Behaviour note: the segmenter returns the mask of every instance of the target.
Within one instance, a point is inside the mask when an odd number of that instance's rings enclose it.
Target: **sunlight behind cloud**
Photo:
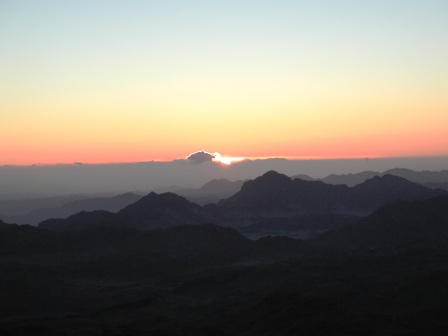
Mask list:
[[[213,153],[215,156],[213,160],[212,161],[220,163],[226,165],[230,165],[233,163],[240,162],[245,160],[248,159],[244,157],[240,157],[222,156],[221,154],[217,153]]]
[[[119,1],[38,1],[22,0],[0,5],[0,52],[4,61],[0,63],[0,164],[67,163],[78,161],[90,163],[123,162],[150,160],[170,161],[204,145],[236,156],[223,156],[219,162],[225,165],[245,158],[264,157],[307,157],[420,156],[448,154],[448,134],[445,127],[448,104],[448,86],[447,1],[346,1],[337,5],[327,1],[138,1],[127,2]]]

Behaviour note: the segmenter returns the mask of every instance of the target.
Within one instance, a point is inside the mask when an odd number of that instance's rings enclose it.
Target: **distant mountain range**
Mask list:
[[[217,204],[221,208],[235,211],[256,212],[256,215],[283,212],[310,214],[326,212],[343,213],[355,213],[366,214],[381,206],[396,200],[412,200],[428,198],[446,193],[441,190],[433,190],[399,177],[391,175],[375,176],[353,187],[348,187],[344,185],[335,185],[327,184],[321,181],[308,181],[290,178],[274,171],[270,171],[254,180],[246,182],[242,187],[241,191]]]
[[[142,196],[130,193],[120,195],[96,197],[81,195],[46,198],[35,198],[11,200],[0,200],[0,217],[7,221],[22,224],[36,225],[44,220],[52,218],[66,218],[78,212],[85,211],[105,210],[111,212],[117,212],[126,206],[138,200]],[[333,185],[344,184],[350,187],[360,184],[376,176],[392,175],[399,176],[433,189],[442,189],[448,191],[448,171],[426,171],[418,172],[407,169],[396,168],[383,172],[367,171],[355,174],[337,175],[330,175],[318,181]],[[239,192],[245,181],[230,181],[226,179],[213,179],[197,189],[187,189],[179,187],[163,188],[157,189],[157,193],[163,193],[169,191],[186,198],[190,201],[202,205],[213,203],[226,199]],[[317,181],[307,175],[301,174],[290,178],[308,181]],[[283,226],[290,227],[291,223],[283,221]],[[300,222],[304,223],[308,219],[304,219]],[[323,222],[329,222],[326,217]],[[316,224],[314,219],[312,225]]]
[[[189,199],[189,200],[198,204],[203,205],[211,203],[217,203],[219,200],[224,199],[238,192],[245,181],[241,180],[235,181],[230,181],[227,179],[213,179],[197,189],[171,189],[172,192]]]
[[[104,227],[125,228],[148,230],[184,225],[212,223],[244,229],[251,227],[258,230],[263,226],[263,230],[281,229],[283,225],[289,225],[294,230],[306,228],[316,231],[328,229],[351,223],[356,218],[367,215],[377,208],[398,200],[418,200],[446,194],[443,190],[433,190],[396,176],[388,175],[372,178],[352,188],[342,185],[332,185],[317,181],[308,181],[290,178],[285,175],[271,171],[253,180],[245,182],[239,192],[215,205],[201,206],[173,193],[156,194],[152,193],[125,207],[116,214],[105,211],[81,212],[64,219],[52,219],[41,222],[38,227],[54,230],[80,230]]]
[[[65,218],[73,214],[83,211],[88,211],[103,210],[111,212],[117,212],[126,206],[139,200],[142,196],[131,193],[127,193],[111,197],[88,197],[70,201],[54,207],[46,207],[37,209],[13,216],[3,216],[2,218],[9,222],[13,222],[19,224],[25,224],[36,225],[42,221],[51,218]],[[25,200],[21,202],[31,204],[33,200]],[[35,206],[38,206],[40,200],[35,200]],[[15,202],[20,204],[20,200]],[[62,202],[66,197],[61,199]]]
[[[316,238],[314,243],[324,246],[329,246],[341,249],[347,249],[360,248],[364,249],[391,248],[403,248],[413,246],[418,247],[422,246],[442,248],[446,248],[448,241],[448,196],[445,195],[429,199],[409,202],[410,201],[398,201],[378,209],[369,216],[360,220],[359,222],[353,225],[349,225],[339,230],[334,230]]]
[[[348,186],[354,186],[363,182],[366,180],[376,176],[392,175],[401,177],[413,182],[415,182],[430,187],[442,188],[448,191],[448,170],[436,171],[423,171],[419,172],[408,169],[400,168],[393,169],[390,169],[383,172],[368,171],[352,174],[342,174],[340,175],[332,174],[320,180],[323,182],[330,184],[345,184]]]
[[[362,219],[357,223],[323,233],[308,241],[307,246],[291,238],[265,238],[252,242],[232,228],[225,228],[210,224],[202,224],[198,221],[183,226],[181,222],[177,226],[143,232],[140,230],[146,220],[154,220],[155,216],[163,215],[166,208],[158,213],[145,210],[141,212],[143,208],[164,203],[164,207],[168,204],[190,214],[191,209],[201,208],[178,196],[168,193],[159,195],[152,194],[123,210],[121,216],[103,211],[80,213],[60,222],[45,221],[38,228],[25,225],[8,224],[0,220],[0,255],[44,253],[69,253],[83,249],[101,249],[110,244],[120,251],[121,247],[130,244],[136,249],[177,256],[193,253],[198,256],[212,249],[220,250],[213,253],[227,255],[238,250],[241,257],[248,257],[252,255],[269,257],[268,250],[277,255],[287,256],[289,252],[294,251],[302,253],[304,248],[335,248],[339,250],[366,249],[403,249],[423,247],[448,250],[448,195],[433,197],[425,200],[409,201],[397,201],[379,208],[370,215]],[[143,222],[137,221],[141,226],[133,225],[135,218],[144,214]],[[234,243],[235,247],[219,247],[221,242],[225,245]],[[125,223],[119,221],[125,218],[129,220]]]
[[[0,217],[7,221],[22,224],[36,225],[42,221],[52,218],[65,218],[82,211],[90,211],[103,210],[111,212],[117,212],[126,206],[139,200],[143,196],[133,193],[127,193],[108,197],[95,197],[78,195],[69,197],[68,196],[47,198],[35,198],[11,200],[0,200]],[[244,181],[230,181],[226,179],[213,179],[197,189],[187,189],[176,187],[160,189],[158,193],[163,193],[167,191],[171,191],[190,200],[198,204],[203,205],[210,203],[216,203],[220,200],[228,197],[239,191]]]
[[[448,270],[448,195],[414,201],[396,201],[378,209],[358,223],[333,230],[306,241],[282,237],[267,237],[253,241],[240,234],[237,230],[209,224],[198,224],[196,216],[207,209],[170,193],[158,195],[154,193],[146,196],[116,214],[100,211],[76,214],[66,230],[54,230],[0,222],[0,335],[7,335],[102,335],[297,335],[443,335],[447,329],[446,313]],[[284,192],[297,187],[293,180],[272,171],[244,186],[245,202],[258,207],[263,197],[249,202],[252,192],[269,190],[279,183]],[[386,176],[368,180],[359,193],[369,190],[387,191],[388,181],[398,190],[413,190],[406,182]],[[197,224],[145,231],[135,224],[183,217]],[[333,190],[314,182],[304,189]],[[102,219],[110,222],[100,225]]]
[[[53,230],[73,230],[94,229],[107,227],[149,230],[160,228],[169,228],[177,226],[196,224],[206,224],[209,220],[201,206],[191,202],[184,198],[173,193],[169,193],[157,194],[152,192],[143,197],[136,202],[129,205],[115,214],[107,211],[80,212],[71,216],[66,219],[52,219],[46,220],[40,223],[38,227]]]

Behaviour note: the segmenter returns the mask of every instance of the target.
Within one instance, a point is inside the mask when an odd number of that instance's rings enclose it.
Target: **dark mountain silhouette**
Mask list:
[[[146,232],[105,229],[77,232],[53,232],[29,226],[13,226],[14,230],[2,236],[0,252],[1,282],[0,331],[1,335],[28,334],[92,334],[217,335],[304,334],[367,335],[421,334],[442,335],[446,327],[446,283],[448,276],[445,252],[428,250],[422,252],[411,250],[387,253],[382,250],[342,252],[336,249],[330,251],[288,238],[264,238],[254,242],[243,237],[236,230],[209,225],[196,225]],[[447,206],[434,204],[433,211]]]
[[[0,224],[0,255],[9,255],[13,254],[28,255],[43,253],[70,254],[80,252],[90,254],[133,252],[138,253],[153,253],[174,258],[205,259],[200,262],[218,262],[234,261],[240,258],[247,257],[248,253],[252,246],[253,242],[243,236],[237,230],[216,226],[211,224],[178,226],[173,228],[146,232],[120,227],[102,226],[98,225],[88,230],[64,230],[54,231],[23,225],[16,225]],[[91,216],[87,216],[87,220],[92,220]],[[8,226],[7,230],[2,227]]]
[[[327,246],[342,248],[397,248],[414,244],[442,248],[448,247],[448,196],[439,196],[439,197],[423,200],[409,202],[399,201],[381,208],[375,211],[369,216],[361,220],[356,224],[347,226],[339,230],[329,232],[315,239],[315,243]]]
[[[7,224],[3,222],[0,225],[0,256],[20,255],[24,255],[44,253],[58,253],[68,248],[73,245],[67,239],[63,239],[55,233],[32,226],[27,225]]]
[[[197,190],[203,193],[208,193],[212,194],[217,193],[225,193],[230,194],[229,196],[239,191],[244,182],[244,181],[240,180],[236,181],[230,181],[227,179],[213,179],[202,186]]]
[[[112,228],[118,228],[123,226],[123,222],[120,217],[113,213],[107,211],[101,210],[86,212],[88,211],[82,211],[71,216],[65,219],[49,219],[41,222],[38,226],[40,228],[55,231],[63,231],[67,230],[72,231],[90,229],[109,227]]]
[[[6,231],[10,229],[13,225],[14,224],[9,224],[4,222],[4,221],[0,219],[0,231]]]
[[[129,228],[144,230],[148,230],[192,224],[203,224],[208,222],[208,218],[200,206],[182,197],[172,193],[157,194],[153,192],[124,208],[116,214],[105,211],[81,212],[71,216],[66,219],[50,219],[40,223],[38,227],[53,230],[80,230],[106,227],[117,228]]]
[[[132,193],[128,193],[110,197],[86,198],[69,202],[57,207],[51,208],[44,208],[32,211],[23,215],[10,217],[12,216],[7,217],[9,221],[12,221],[19,224],[26,224],[35,225],[47,219],[54,218],[66,218],[69,216],[82,211],[88,211],[103,210],[111,212],[116,212],[128,205],[135,202],[142,197]]]
[[[342,174],[338,175],[334,174],[329,175],[321,180],[322,181],[329,184],[345,184],[348,186],[354,186],[363,182],[375,176],[392,175],[404,178],[412,182],[422,184],[430,187],[430,184],[443,183],[448,183],[448,170],[436,171],[421,171],[419,172],[408,169],[400,168],[393,168],[395,169],[390,169],[383,172],[367,171],[351,174]],[[433,185],[431,188],[435,188]]]
[[[369,171],[365,171],[360,173],[348,174],[340,174],[342,175],[331,174],[320,180],[323,182],[329,184],[344,184],[350,187],[354,186],[363,182],[375,176],[380,176],[383,174],[379,172]]]
[[[253,180],[248,181],[242,186],[241,191],[225,200],[220,201],[217,206],[206,209],[211,213],[218,214],[219,221],[213,221],[220,225],[229,225],[237,228],[247,236],[254,239],[268,235],[278,236],[285,235],[296,238],[306,239],[324,231],[336,229],[356,222],[362,217],[366,216],[376,209],[397,200],[415,200],[428,198],[447,193],[442,190],[433,190],[399,177],[388,175],[372,178],[354,187],[327,184],[320,181],[306,181],[298,179],[292,179],[276,172],[271,171]]]
[[[138,201],[126,207],[119,212],[118,216],[134,227],[144,229],[165,228],[183,225],[194,224],[203,224],[209,221],[208,219],[200,206],[187,200],[185,198],[172,193],[157,194],[152,192]]]
[[[298,179],[302,180],[311,181],[316,180],[308,175],[302,174],[297,174],[299,175],[294,175],[290,177],[293,179]]]
[[[244,184],[240,192],[216,205],[202,207],[174,194],[149,194],[116,213],[104,211],[80,212],[65,219],[44,222],[38,227],[0,223],[0,335],[297,335],[445,335],[448,328],[446,313],[448,270],[448,195],[412,201],[392,201],[398,197],[402,199],[424,197],[437,192],[395,176],[376,177],[352,188],[290,178],[272,171]],[[305,242],[285,237],[267,237],[252,241],[234,229],[201,223],[213,216],[239,223],[240,218],[276,222],[282,217],[290,225],[301,216],[324,218],[337,223],[337,212],[362,211],[389,200],[393,202],[378,209],[354,225],[345,225]]]
[[[105,211],[84,212],[73,215],[65,220],[53,219],[42,222],[39,227],[54,230],[80,230],[104,227],[120,227],[147,230],[195,224],[213,223],[240,228],[249,236],[258,237],[260,232],[268,233],[273,230],[292,233],[296,237],[296,231],[307,230],[305,235],[301,233],[298,237],[306,237],[322,230],[332,229],[354,222],[356,217],[366,215],[381,206],[397,200],[411,200],[427,198],[446,193],[443,191],[430,189],[398,177],[387,175],[370,179],[352,188],[342,185],[331,185],[318,181],[306,181],[298,179],[292,179],[276,172],[270,171],[254,180],[245,182],[239,192],[215,205],[202,207],[182,197],[172,193],[157,194],[151,193],[119,211],[116,215]],[[223,181],[217,181],[213,184],[219,184]]]
[[[434,189],[441,189],[447,191],[448,191],[448,182],[443,183],[439,182],[430,182],[421,184],[429,188]]]
[[[200,224],[198,225],[192,225],[178,226],[170,229],[156,230],[150,232],[146,234],[146,244],[149,244],[152,252],[165,255],[176,258],[188,258],[189,262],[218,264],[234,262],[242,259],[248,257],[252,242],[237,231],[230,228],[225,228],[210,224]]]
[[[173,190],[167,190],[184,197],[191,201],[201,205],[212,203],[217,203],[219,200],[224,199],[234,194],[240,190],[242,185],[245,182],[241,180],[235,181],[231,181],[224,179],[215,179],[211,180],[199,188],[195,189],[173,188]]]
[[[240,191],[233,196],[225,200],[220,201],[218,205],[223,208],[234,208],[243,210],[248,209],[252,209],[256,210],[282,207],[286,208],[290,204],[296,202],[292,197],[296,196],[292,194],[291,179],[285,175],[273,171],[269,171],[262,176],[244,183]]]
[[[49,208],[54,208],[59,207],[67,203],[85,198],[79,195],[72,196],[48,197],[37,198],[39,197],[28,197],[21,199],[0,199],[0,214],[2,214],[2,218],[17,216],[20,216],[40,209]]]
[[[281,211],[288,212],[299,212],[311,213],[323,209],[327,209],[327,204],[335,202],[332,199],[334,196],[332,191],[337,190],[342,194],[347,193],[349,189],[345,186],[333,186],[325,184],[319,181],[307,181],[296,179],[293,180],[285,175],[273,171],[269,171],[262,176],[243,184],[241,191],[229,198],[220,202],[219,206],[225,209],[247,211],[256,211],[260,213]]]
[[[386,170],[383,174],[389,174],[399,176],[407,179],[414,182],[421,183],[428,183],[432,182],[433,183],[448,182],[448,170],[436,171],[422,171],[418,172],[410,169],[400,168],[393,168],[395,169]]]
[[[392,175],[387,175],[370,179],[354,187],[350,188],[345,185],[331,185],[318,181],[307,181],[291,178],[273,171],[270,171],[254,180],[244,183],[240,192],[218,204],[221,208],[237,211],[255,211],[258,215],[270,212],[277,212],[320,213],[329,211],[339,213],[357,212],[366,214],[381,206],[396,200],[409,200],[422,199],[444,194],[443,190],[433,190]]]
[[[434,190],[420,185],[397,176],[387,174],[382,176],[376,176],[362,183],[355,186],[351,189],[358,201],[364,203],[365,206],[374,209],[397,200],[415,200],[424,199],[446,194],[446,192],[442,190]]]

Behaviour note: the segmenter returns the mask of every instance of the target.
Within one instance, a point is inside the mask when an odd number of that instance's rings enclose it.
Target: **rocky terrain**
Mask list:
[[[172,193],[160,194],[151,193],[116,213],[104,211],[82,212],[63,220],[46,221],[37,227],[0,222],[0,335],[344,335],[445,335],[448,329],[446,314],[448,298],[448,196],[402,179],[388,176],[374,178],[355,188],[326,185],[322,182],[296,180],[270,171],[258,179],[244,183],[240,192],[214,206],[200,206]],[[269,218],[274,226],[277,218],[271,213],[295,214],[307,211],[330,217],[328,208],[335,213],[360,209],[369,213],[359,219],[329,228],[307,240],[279,237],[247,238],[239,220],[232,227],[216,225],[212,220],[225,222],[238,212],[247,219],[259,212],[261,223]]]

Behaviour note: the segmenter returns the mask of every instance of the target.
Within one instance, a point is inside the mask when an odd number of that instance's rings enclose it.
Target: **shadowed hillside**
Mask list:
[[[158,228],[167,228],[181,225],[202,224],[211,222],[219,225],[235,227],[248,236],[254,238],[269,235],[287,235],[298,238],[307,238],[325,230],[335,229],[355,222],[379,207],[397,200],[417,200],[445,194],[444,190],[433,190],[392,175],[385,175],[381,177],[375,177],[351,188],[344,185],[332,185],[317,181],[308,181],[290,178],[274,171],[270,171],[254,180],[246,181],[239,192],[215,205],[200,206],[172,193],[155,194],[151,193],[114,214],[105,211],[85,212],[73,215],[66,219],[51,219],[39,223],[39,227],[54,230],[78,230],[104,226],[134,228],[144,230],[150,230]]]
[[[379,207],[398,200],[418,200],[446,194],[444,190],[434,190],[392,175],[376,176],[354,187],[327,184],[320,181],[308,181],[297,179],[292,179],[284,175],[271,171],[242,185],[241,191],[225,200],[220,201],[214,210],[221,214],[224,223],[233,223],[234,227],[239,227],[249,235],[257,237],[259,231],[274,235],[300,233],[297,237],[305,238],[323,230],[334,229],[348,224],[352,224],[360,218],[369,214]]]
[[[431,190],[398,177],[388,175],[373,178],[352,188],[290,178],[272,171],[256,179],[245,183],[240,192],[216,205],[200,206],[172,193],[157,194],[151,193],[116,213],[104,211],[80,212],[65,219],[44,221],[37,227],[0,223],[0,335],[13,335],[206,335],[444,335],[448,329],[446,314],[448,267],[448,195],[429,197],[444,192]],[[286,225],[314,228],[314,238],[304,240],[282,237],[247,238],[234,228],[246,233],[247,228],[261,230]],[[343,211],[366,210],[381,203],[387,203],[360,220],[352,217],[342,224]],[[241,218],[254,219],[258,215],[258,225],[241,226]],[[236,228],[206,224],[217,220]],[[334,224],[321,234],[315,228],[324,229],[326,220]]]
[[[165,230],[142,231],[107,227],[78,231],[53,232],[38,228],[0,223],[0,301],[0,334],[5,335],[65,334],[152,335],[293,335],[298,333],[344,335],[393,335],[402,334],[425,335],[442,335],[448,328],[445,317],[447,296],[445,290],[448,271],[448,236],[437,234],[440,248],[434,248],[428,239],[416,246],[400,244],[398,249],[387,243],[387,249],[366,249],[342,251],[325,235],[307,243],[288,238],[267,238],[251,241],[232,229],[209,225],[181,226]],[[436,227],[446,227],[446,196],[430,200],[406,203],[398,213],[408,213],[409,218],[424,218],[430,212]],[[383,219],[371,241],[381,242],[389,236],[388,226],[397,222],[394,216],[375,215],[390,212],[394,205],[380,209],[358,225],[369,227],[379,223],[368,218]]]
[[[78,200],[68,202],[56,207],[43,208],[31,211],[21,215],[11,216],[4,217],[11,221],[20,224],[36,225],[42,221],[51,218],[65,218],[78,212],[85,211],[105,210],[111,212],[117,212],[126,206],[135,202],[141,198],[141,196],[131,193],[127,193],[112,197],[90,198],[85,198]]]
[[[148,230],[160,228],[166,228],[183,225],[194,224],[202,224],[209,221],[201,206],[191,202],[182,197],[172,193],[157,194],[153,192],[143,197],[136,202],[129,205],[121,210],[116,214],[105,211],[83,212],[73,215],[65,219],[49,219],[39,224],[39,227],[54,230],[80,230],[99,227],[112,227],[131,228],[144,230]]]
[[[256,179],[244,183],[240,192],[229,198],[218,203],[223,208],[261,212],[273,210],[279,210],[303,212],[319,212],[323,211],[346,212],[350,211],[363,213],[367,213],[381,206],[396,200],[409,200],[422,199],[444,194],[443,190],[433,190],[396,176],[386,175],[380,177],[376,176],[351,188],[344,185],[332,185],[317,181],[308,181],[297,179],[292,179],[276,172],[271,171]]]
[[[448,240],[448,196],[440,196],[440,197],[419,201],[407,202],[399,201],[379,209],[374,212],[369,216],[360,220],[357,224],[344,227],[343,229],[336,231],[330,232],[316,239],[316,243],[328,246],[332,246],[340,248],[397,248],[409,245],[422,245],[441,248],[446,248]]]
[[[375,176],[392,175],[404,178],[412,182],[418,183],[430,187],[439,185],[442,186],[448,182],[448,170],[434,171],[415,171],[410,169],[398,168],[390,169],[383,172],[365,171],[357,173],[336,175],[337,174],[331,174],[320,180],[326,183],[333,184],[345,184],[348,186],[354,186],[363,182]]]

